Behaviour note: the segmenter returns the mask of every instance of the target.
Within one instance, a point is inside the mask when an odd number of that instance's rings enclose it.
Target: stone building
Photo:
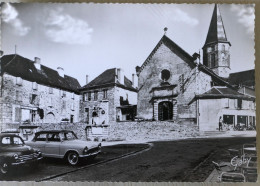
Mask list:
[[[33,61],[16,54],[6,55],[1,58],[0,89],[1,87],[0,98],[0,114],[1,122],[0,120],[1,131],[5,129],[5,124],[17,124],[17,126],[26,124],[70,122],[71,123],[78,122],[79,118],[79,98],[80,98],[78,90],[80,86],[79,82],[74,78],[64,74],[64,70],[60,67],[58,67],[57,71],[42,65],[40,58],[37,58]]]
[[[85,86],[80,89],[80,92],[82,97],[82,101],[80,105],[80,121],[84,122],[90,125],[95,125],[108,124],[112,121],[120,121],[133,120],[136,114],[137,96],[137,90],[134,84],[135,80],[134,73],[132,76],[132,82],[126,77],[124,76],[124,72],[122,69],[114,68],[105,71],[98,76],[90,82],[88,82],[88,76],[86,76],[87,81]]]
[[[229,50],[231,45],[226,36],[223,22],[218,5],[215,5],[206,41],[203,47],[203,64],[200,63],[200,55],[196,53],[191,56],[165,35],[161,39],[145,61],[139,68],[137,65],[136,70],[138,78],[138,94],[137,115],[150,120],[174,120],[172,121],[195,123],[200,127],[200,130],[216,130],[220,116],[224,117],[224,122],[234,125],[239,122],[245,124],[252,123],[255,118],[255,97],[251,94],[249,95],[245,94],[234,84],[229,83],[230,67],[230,54]],[[226,117],[238,118],[232,120]]]

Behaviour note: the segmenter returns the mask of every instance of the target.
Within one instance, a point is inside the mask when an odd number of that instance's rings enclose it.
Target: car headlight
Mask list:
[[[86,146],[83,151],[83,153],[87,153],[88,149]]]
[[[14,159],[18,159],[18,155],[16,154],[14,154],[13,157]]]

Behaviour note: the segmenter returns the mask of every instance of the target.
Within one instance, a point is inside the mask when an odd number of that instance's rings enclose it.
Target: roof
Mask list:
[[[229,79],[229,83],[233,85],[238,85],[236,86],[242,85],[250,87],[254,87],[255,85],[255,70],[253,69],[251,70],[243,71],[234,73],[230,73]]]
[[[225,30],[221,14],[219,9],[219,5],[215,4],[211,20],[207,36],[204,46],[211,43],[220,42],[226,42],[230,44],[227,39]]]
[[[195,96],[195,97],[190,103],[194,101],[194,99],[212,99],[227,98],[231,98],[238,99],[238,98],[242,99],[251,100],[256,100],[253,97],[247,96],[236,91],[227,87],[220,87],[216,86],[214,87],[213,87],[208,91],[202,94],[198,95]]]
[[[60,76],[57,71],[43,65],[41,65],[41,70],[39,70],[35,67],[34,62],[29,59],[28,59],[16,54],[12,54],[10,55],[6,55],[1,58],[1,74],[5,73],[5,72],[9,74],[29,81],[36,82],[40,84],[65,90],[73,92],[78,92],[78,89],[81,87],[77,79],[74,78],[70,76],[66,75],[63,77]]]
[[[136,90],[132,85],[132,81],[131,81],[126,77],[124,75],[124,84],[122,84],[117,80],[116,75],[116,68],[111,68],[113,69],[108,69],[106,70],[90,82],[81,88],[80,90],[87,90],[99,88],[113,86],[118,86],[125,89],[131,90],[137,92],[137,88]]]
[[[163,36],[153,50],[149,55],[145,61],[140,68],[140,72],[141,72],[143,68],[147,65],[152,57],[156,52],[162,44],[165,44],[172,52],[176,54],[190,65],[193,67],[195,67],[194,58],[184,50],[178,45],[165,35],[163,35]]]
[[[212,69],[211,69],[206,66],[202,64],[198,64],[198,69],[207,74],[211,76],[213,81],[217,83],[220,86],[226,86],[232,89],[234,89],[234,88],[230,83],[229,85],[228,79],[218,76],[217,74],[212,71]]]

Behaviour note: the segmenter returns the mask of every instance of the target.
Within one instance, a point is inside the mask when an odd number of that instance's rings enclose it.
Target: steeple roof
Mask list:
[[[210,24],[207,36],[206,41],[204,46],[211,43],[222,42],[226,42],[230,44],[227,39],[223,22],[221,14],[219,9],[219,5],[215,4],[214,10],[213,13]]]

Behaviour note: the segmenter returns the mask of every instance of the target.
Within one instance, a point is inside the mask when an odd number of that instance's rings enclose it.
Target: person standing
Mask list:
[[[219,119],[219,131],[224,129],[222,127],[223,123],[222,116],[220,116]]]

